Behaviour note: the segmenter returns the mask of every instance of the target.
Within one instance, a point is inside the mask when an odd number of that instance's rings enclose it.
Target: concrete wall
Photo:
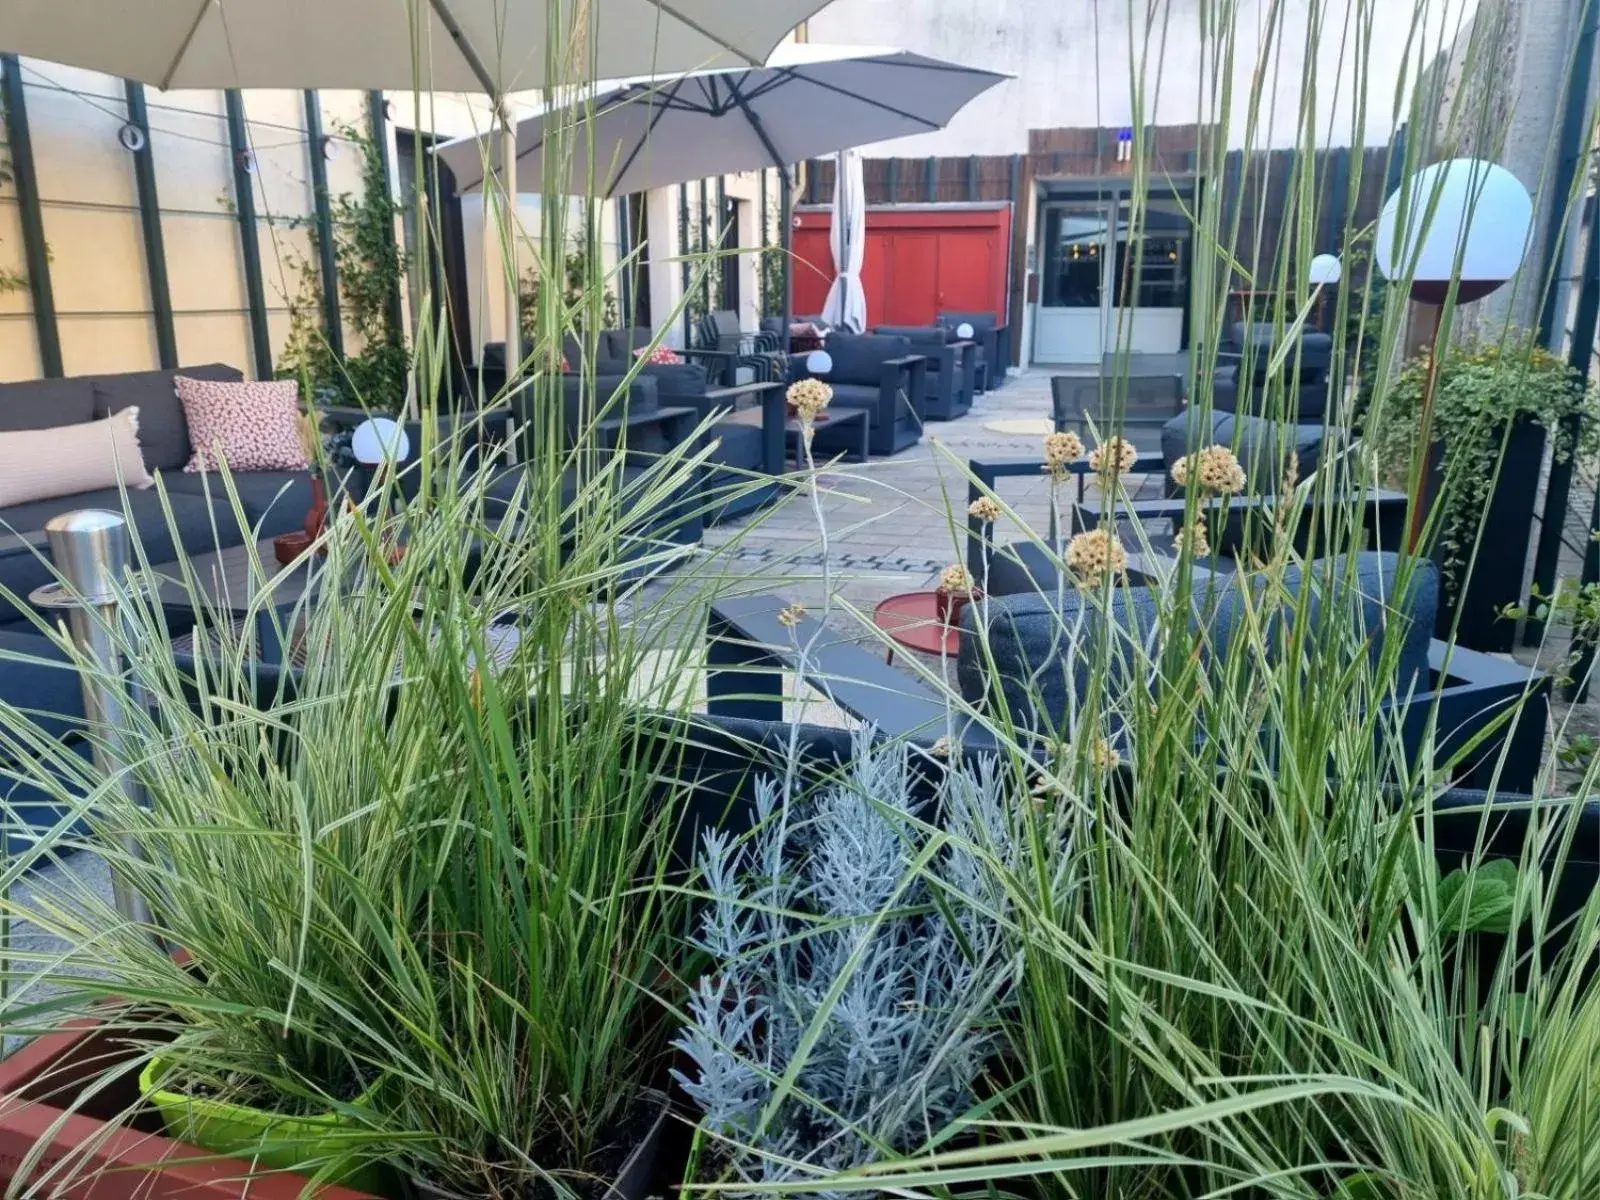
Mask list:
[[[1025,153],[1030,129],[1129,125],[1135,122],[1133,77],[1145,78],[1143,124],[1181,125],[1217,119],[1216,102],[1201,102],[1213,88],[1211,59],[1218,36],[1201,37],[1201,16],[1219,7],[1199,0],[1153,0],[1150,4],[1106,0],[837,0],[809,22],[809,37],[816,42],[894,46],[1016,76],[968,104],[945,131],[896,140],[868,153],[914,156]],[[1267,87],[1260,108],[1262,126],[1250,138],[1255,148],[1288,146],[1295,143],[1308,41],[1316,92],[1317,136],[1322,145],[1382,144],[1392,132],[1395,88],[1405,69],[1413,21],[1420,14],[1427,25],[1410,49],[1445,47],[1477,0],[1359,0],[1372,17],[1366,120],[1356,129],[1350,68],[1358,0],[1243,0],[1238,0],[1234,65],[1229,86],[1235,109],[1230,146],[1245,145],[1242,111],[1258,66]],[[1262,35],[1268,13],[1275,7],[1283,11],[1283,25],[1269,38]]]

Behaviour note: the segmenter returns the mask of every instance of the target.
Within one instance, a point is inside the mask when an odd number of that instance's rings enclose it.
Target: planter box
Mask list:
[[[1505,455],[1484,521],[1475,569],[1467,577],[1465,560],[1460,568],[1462,586],[1456,591],[1443,589],[1435,636],[1448,638],[1459,610],[1458,645],[1479,651],[1505,653],[1514,648],[1517,624],[1500,616],[1501,609],[1524,601],[1523,587],[1545,445],[1545,429],[1530,421],[1519,422],[1506,442]],[[1463,560],[1471,557],[1471,544],[1463,548]]]
[[[262,1170],[241,1159],[224,1158],[162,1135],[160,1115],[140,1105],[137,1072],[131,1064],[137,1052],[100,1024],[86,1019],[65,1032],[37,1039],[0,1063],[0,1181],[10,1193],[13,1182],[41,1178],[53,1169],[61,1171],[66,1186],[52,1182],[49,1195],[83,1200],[301,1200],[312,1186],[304,1175]],[[122,1059],[130,1066],[69,1115],[66,1111],[91,1081],[104,1080],[107,1068]],[[375,1200],[367,1194],[335,1185],[315,1189],[321,1200]],[[132,1118],[115,1119],[132,1110]]]

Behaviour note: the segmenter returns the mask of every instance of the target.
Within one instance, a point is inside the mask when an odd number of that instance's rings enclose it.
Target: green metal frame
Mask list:
[[[132,154],[137,198],[159,362],[163,369],[177,368],[179,360],[165,251],[161,212],[157,188],[147,107],[143,84],[125,79],[124,86],[129,122],[143,134],[143,146]]]
[[[315,221],[325,336],[332,353],[342,359],[344,354],[336,253],[324,144],[325,140],[319,96],[315,89],[304,92],[304,100],[310,174],[313,190]]]
[[[386,181],[392,179],[393,172],[385,98],[381,90],[368,91],[368,113],[370,134],[379,157]],[[396,337],[401,337],[404,329],[404,307],[398,279],[388,298],[388,310],[389,326]]]
[[[32,302],[41,367],[45,377],[60,377],[63,373],[63,364],[49,264],[50,255],[45,236],[32,152],[24,89],[18,57],[14,54],[0,55],[0,67],[9,151],[16,188],[28,281]]]
[[[241,93],[234,88],[224,92],[226,116],[235,186],[235,197],[250,323],[254,368],[258,379],[272,378],[273,368],[259,240],[259,229],[255,201],[253,173],[249,167],[250,155],[246,122]]]

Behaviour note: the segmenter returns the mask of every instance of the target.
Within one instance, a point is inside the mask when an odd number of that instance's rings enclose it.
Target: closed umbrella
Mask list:
[[[785,44],[765,68],[708,72],[630,82],[602,91],[579,104],[550,111],[520,122],[515,131],[517,187],[528,192],[544,191],[546,127],[575,129],[576,136],[559,140],[568,194],[617,196],[702,178],[766,168],[780,169],[783,249],[790,247],[790,164],[853,147],[942,129],[967,102],[1008,76],[903,51]],[[437,148],[463,191],[481,185],[487,171],[498,177],[511,139],[466,138]],[[790,274],[785,253],[784,324],[788,323]]]
[[[836,271],[822,313],[825,321],[854,333],[864,332],[867,320],[867,303],[860,275],[865,257],[866,227],[866,206],[862,162],[858,152],[852,149],[838,153],[837,159],[832,224],[830,240]]]

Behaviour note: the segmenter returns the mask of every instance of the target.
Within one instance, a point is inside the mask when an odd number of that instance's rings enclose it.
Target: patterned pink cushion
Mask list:
[[[311,466],[301,437],[297,382],[290,380],[263,382],[229,382],[200,380],[178,375],[175,382],[187,421],[193,454],[184,471],[193,473],[214,468],[218,455],[232,471],[306,470]]]
[[[642,347],[634,351],[634,356],[644,358],[648,363],[658,365],[675,365],[684,363],[684,358],[672,349],[664,345],[659,345],[652,351]]]

